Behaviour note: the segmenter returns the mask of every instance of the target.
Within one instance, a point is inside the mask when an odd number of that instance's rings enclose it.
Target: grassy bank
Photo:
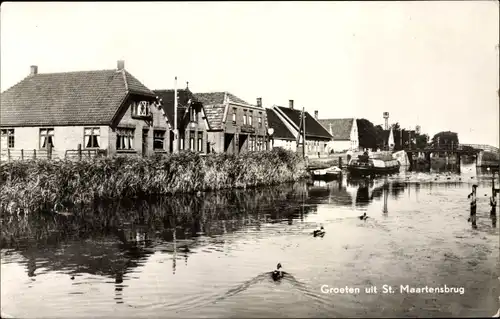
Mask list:
[[[125,197],[131,198],[150,195],[160,195],[235,188],[242,188],[276,184],[294,181],[306,176],[305,164],[297,154],[278,148],[270,151],[251,152],[239,155],[217,154],[203,156],[190,152],[147,158],[128,157],[98,158],[80,161],[58,160],[35,160],[4,163],[0,166],[0,212],[13,211],[20,209],[26,212],[49,209],[58,203],[65,207],[91,203],[98,199],[117,199]]]

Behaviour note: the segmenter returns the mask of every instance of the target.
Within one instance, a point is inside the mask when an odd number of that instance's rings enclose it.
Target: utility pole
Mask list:
[[[179,134],[177,125],[178,119],[177,120],[178,114],[177,116],[178,103],[177,82],[177,76],[175,77],[174,88],[174,121],[173,125],[174,131],[174,138],[173,151],[174,153],[178,153],[179,149],[179,138],[178,140]]]
[[[305,108],[303,108],[300,119],[298,136],[297,137],[297,149],[302,144],[302,155],[304,159],[305,157],[305,147],[306,143],[305,124]],[[300,141],[302,137],[302,142],[301,144]]]

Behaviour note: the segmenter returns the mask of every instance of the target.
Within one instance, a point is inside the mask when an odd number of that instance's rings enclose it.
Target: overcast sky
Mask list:
[[[378,125],[383,123],[382,112],[389,111],[391,123],[398,122],[404,127],[415,127],[418,123],[429,135],[445,130],[458,131],[460,141],[466,143],[483,143],[498,146],[499,126],[499,48],[499,7],[496,1],[435,1],[413,2],[232,2],[70,3],[3,3],[1,9],[1,92],[28,76],[30,65],[38,65],[40,73],[116,68],[117,59],[125,59],[125,68],[150,89],[173,88],[176,74],[182,88],[187,80],[193,92],[228,91],[251,103],[261,96],[264,106],[287,105],[289,99],[294,99],[297,107],[305,107],[310,113],[318,109],[320,118],[338,118],[349,117],[366,118]]]

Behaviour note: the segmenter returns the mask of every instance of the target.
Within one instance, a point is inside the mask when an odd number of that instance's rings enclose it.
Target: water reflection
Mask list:
[[[151,316],[169,310],[196,309],[218,303],[232,308],[239,300],[249,308],[234,310],[247,317],[255,313],[264,315],[260,298],[253,309],[250,301],[265,294],[271,301],[269,307],[279,304],[284,292],[300,298],[310,296],[313,304],[324,312],[313,312],[319,317],[333,314],[359,316],[359,302],[348,296],[335,297],[335,310],[331,299],[317,293],[317,287],[331,280],[341,283],[363,285],[374,278],[362,278],[368,264],[375,275],[393,281],[391,267],[407,278],[409,273],[416,278],[436,273],[449,275],[440,250],[460,241],[474,241],[472,252],[482,258],[488,253],[484,239],[473,237],[479,232],[483,237],[497,232],[496,216],[488,220],[489,212],[484,214],[475,233],[465,233],[468,184],[454,182],[422,182],[419,174],[374,179],[344,179],[340,181],[301,183],[265,188],[150,199],[139,201],[103,202],[70,216],[35,215],[3,221],[1,242],[3,263],[11,261],[21,264],[28,281],[42,285],[48,273],[71,277],[70,286],[81,290],[68,292],[83,294],[83,288],[91,284],[109,287],[110,295],[97,293],[97,297],[108,300],[93,305],[96,311],[112,304],[143,310],[149,309]],[[279,261],[290,266],[290,277],[277,285],[262,280],[267,266]],[[312,238],[311,231],[323,224],[328,234],[324,239]],[[444,213],[451,230],[444,240],[442,228]],[[211,316],[235,317],[233,313],[224,313],[222,305]],[[366,212],[372,217],[366,222],[359,222],[358,213]],[[404,314],[400,312],[389,313],[373,308],[377,315]],[[384,309],[391,309],[392,304],[386,299]],[[59,296],[54,296],[53,303],[62,302]],[[362,297],[367,308],[372,301]],[[463,208],[465,219],[456,212]],[[279,307],[293,307],[289,301]],[[199,280],[210,289],[199,287]],[[277,313],[267,312],[267,316],[272,317]],[[478,184],[483,185],[490,180],[485,179]],[[297,310],[297,316],[307,314]],[[465,261],[473,258],[464,254]],[[421,239],[425,248],[419,247]],[[424,249],[434,249],[427,254]]]

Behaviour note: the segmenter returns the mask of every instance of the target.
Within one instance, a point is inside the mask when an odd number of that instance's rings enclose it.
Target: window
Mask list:
[[[197,113],[195,107],[191,106],[190,109],[190,121],[193,122],[197,123],[198,122],[197,119]]]
[[[183,133],[181,134],[179,134],[179,139],[178,144],[179,142],[179,148],[180,150],[184,150],[185,148],[185,137]]]
[[[258,137],[257,140],[257,149],[258,151],[262,150],[262,137]]]
[[[87,148],[99,148],[100,142],[100,128],[85,128],[84,131],[84,147]]]
[[[262,127],[262,118],[260,117],[258,117],[258,126],[261,127]]]
[[[190,150],[194,151],[195,149],[195,133],[194,131],[190,131]]]
[[[198,132],[198,151],[201,152],[203,151],[203,132]]]
[[[249,151],[253,151],[254,143],[254,138],[255,137],[251,136],[249,138],[249,145],[248,147]]]
[[[233,124],[236,124],[236,108],[233,108],[232,119]]]
[[[247,117],[246,113],[244,113],[243,118],[243,125],[246,125],[247,123]]]
[[[14,134],[14,129],[2,129],[1,132],[1,148],[14,148],[15,143]]]
[[[164,150],[164,146],[165,134],[166,134],[164,130],[154,130],[153,135],[154,140],[153,141],[153,149],[156,150]]]
[[[248,119],[250,127],[251,125],[252,127],[252,115],[250,114]]]
[[[133,150],[134,148],[134,137],[135,129],[127,128],[118,128],[116,131],[117,138],[116,141],[116,149],[119,150]]]
[[[132,114],[135,116],[149,116],[150,114],[150,106],[149,102],[145,101],[141,101],[139,102],[132,102]]]
[[[53,149],[54,147],[54,128],[41,128],[40,131],[40,148],[48,148],[50,144]]]

